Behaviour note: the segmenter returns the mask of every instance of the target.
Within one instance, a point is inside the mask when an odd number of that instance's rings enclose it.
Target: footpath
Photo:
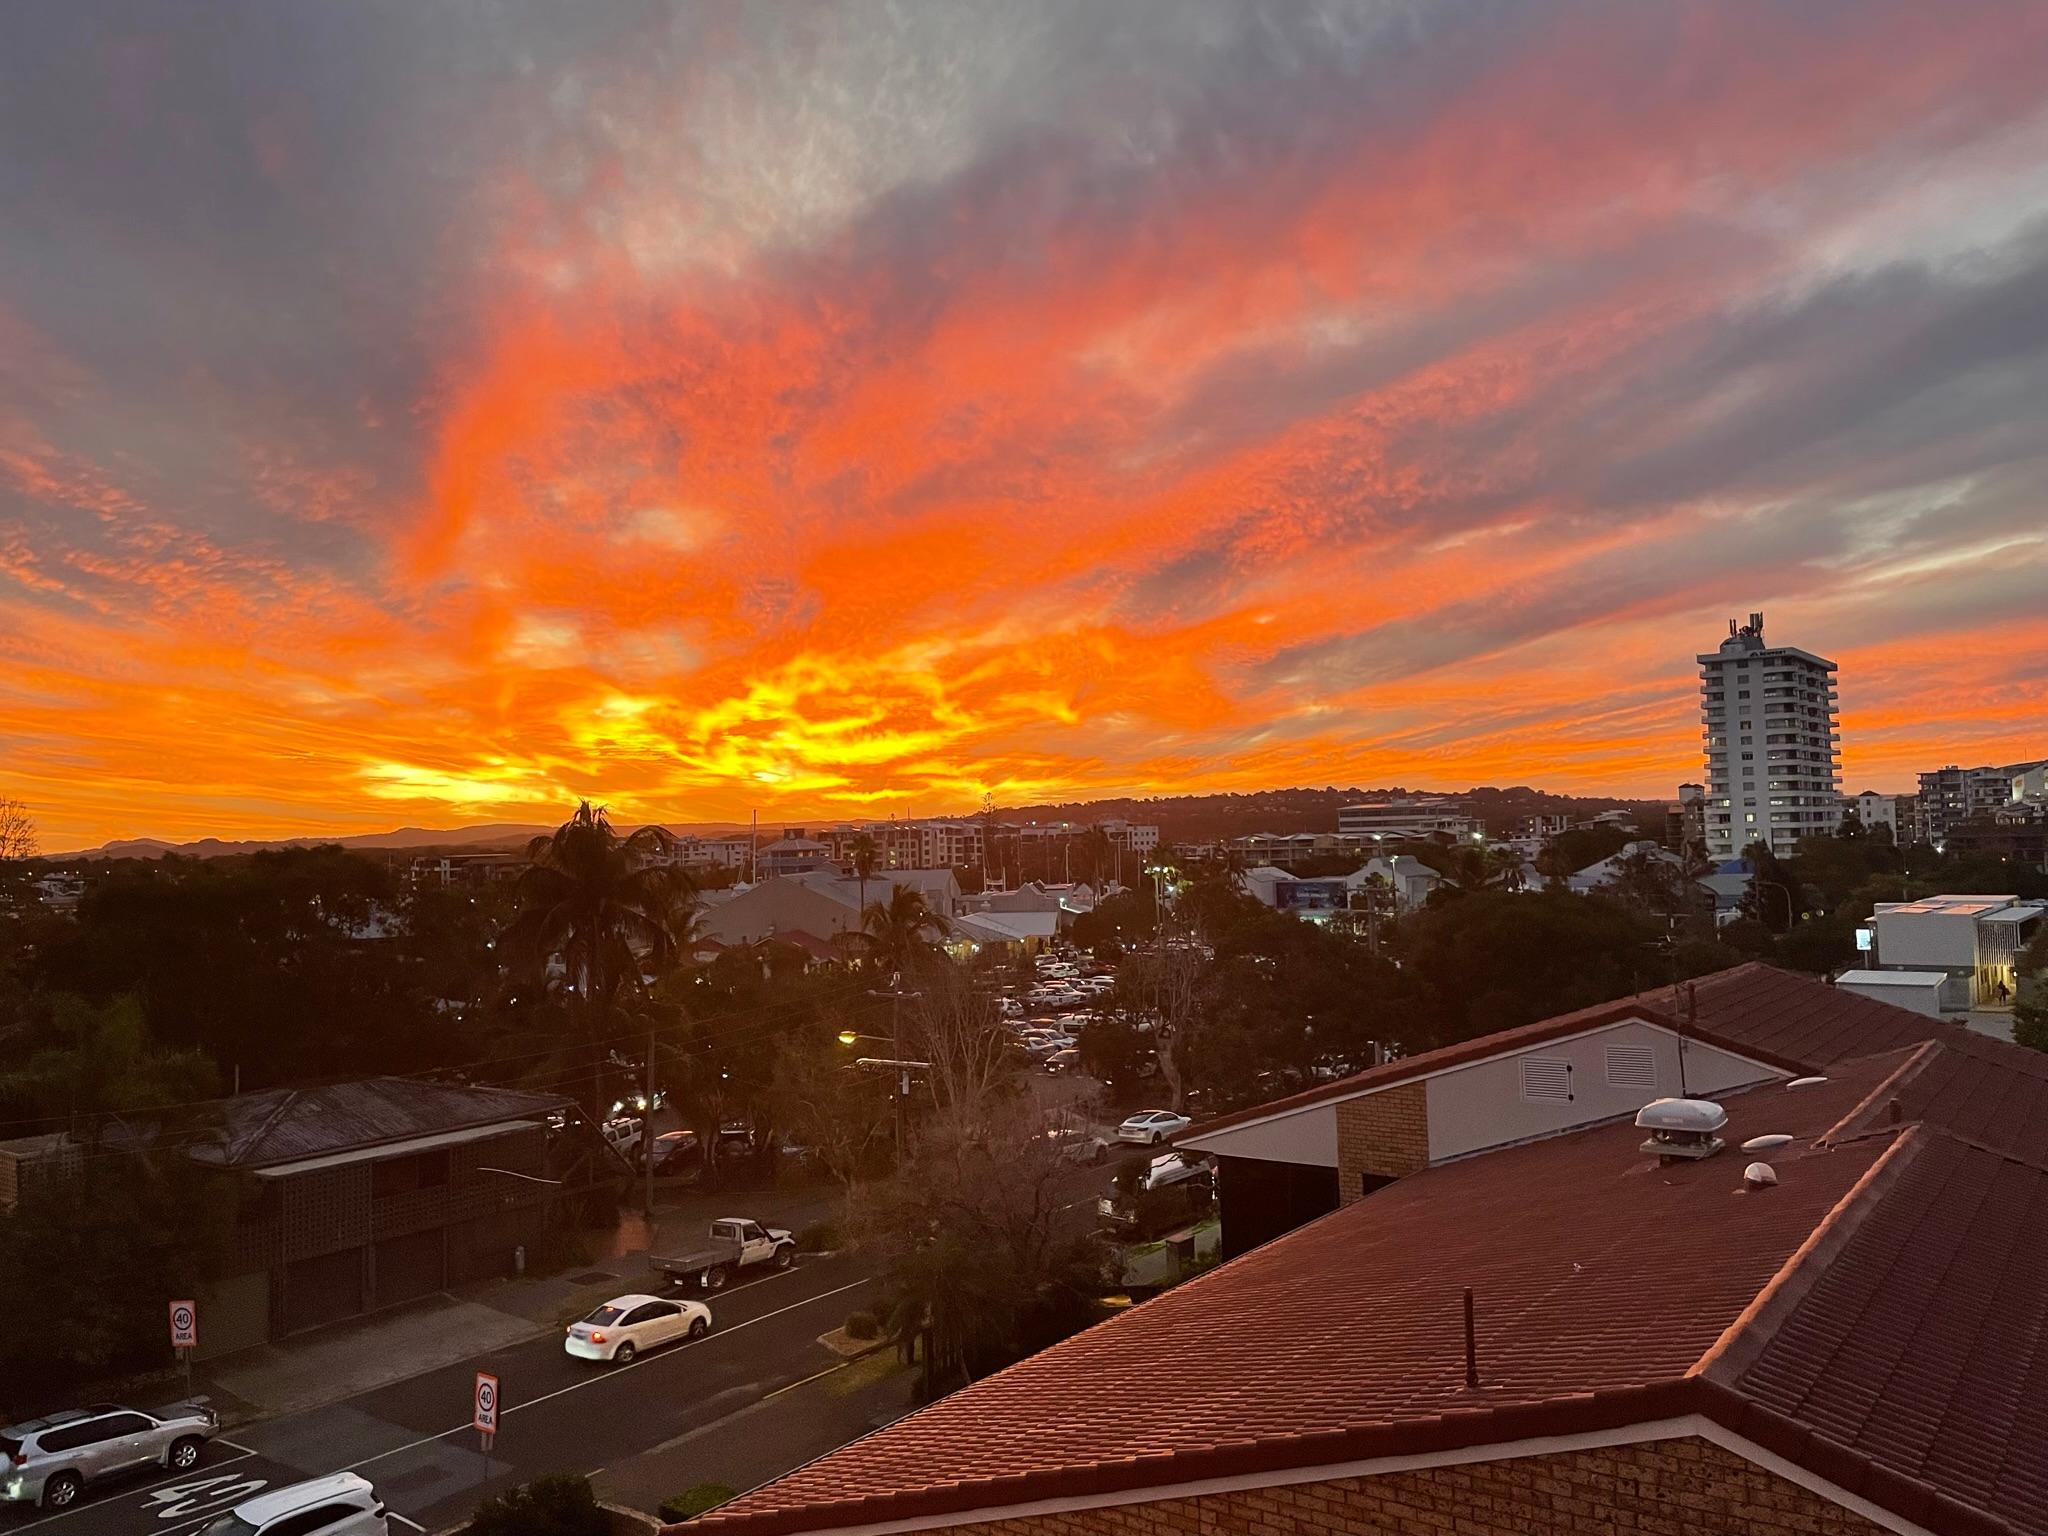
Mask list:
[[[561,1328],[612,1296],[650,1288],[654,1278],[647,1263],[652,1252],[671,1252],[701,1239],[705,1226],[718,1216],[740,1213],[795,1230],[840,1217],[840,1196],[829,1186],[782,1191],[682,1194],[658,1206],[651,1224],[639,1211],[625,1212],[592,1261],[546,1276],[509,1277],[470,1285],[202,1364],[195,1369],[194,1391],[205,1393],[230,1425],[283,1414],[335,1401]]]

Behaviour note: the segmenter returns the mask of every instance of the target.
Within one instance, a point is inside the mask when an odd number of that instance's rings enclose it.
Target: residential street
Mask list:
[[[338,1470],[355,1470],[372,1480],[398,1520],[417,1531],[435,1531],[456,1523],[482,1496],[546,1472],[615,1470],[659,1446],[680,1490],[692,1483],[686,1437],[839,1363],[815,1340],[863,1303],[873,1278],[849,1256],[801,1260],[793,1269],[742,1282],[713,1300],[714,1332],[703,1341],[676,1345],[618,1369],[570,1359],[553,1331],[348,1398],[234,1430],[213,1444],[202,1466],[190,1474],[113,1484],[71,1511],[6,1522],[5,1530],[65,1536],[179,1536],[264,1488]],[[470,1422],[474,1372],[489,1371],[500,1377],[502,1427],[487,1465]]]

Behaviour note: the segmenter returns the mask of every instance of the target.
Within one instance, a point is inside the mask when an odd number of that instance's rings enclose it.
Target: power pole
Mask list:
[[[644,1209],[650,1225],[649,1242],[654,1241],[651,1228],[654,1208],[654,1118],[656,1094],[655,1075],[655,1033],[651,1024],[648,1032],[645,1077],[646,1108],[643,1113],[641,1148],[645,1164]]]

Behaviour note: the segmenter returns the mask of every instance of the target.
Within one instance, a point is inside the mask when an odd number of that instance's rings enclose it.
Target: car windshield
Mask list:
[[[600,1326],[612,1325],[623,1316],[623,1308],[613,1304],[607,1304],[597,1308],[583,1320],[587,1323]]]
[[[219,1517],[202,1527],[196,1536],[253,1536],[258,1527],[231,1511]]]

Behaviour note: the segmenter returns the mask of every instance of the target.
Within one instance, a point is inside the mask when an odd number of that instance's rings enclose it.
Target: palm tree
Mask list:
[[[583,801],[569,822],[532,840],[515,889],[520,911],[506,933],[506,950],[515,965],[544,974],[551,961],[561,959],[573,1020],[580,1025],[585,1047],[608,1041],[615,1011],[622,995],[642,992],[644,970],[664,966],[682,946],[689,924],[690,883],[681,869],[665,861],[674,843],[666,829],[649,825],[621,839],[602,808]],[[588,1102],[600,1099],[593,1086]]]
[[[854,838],[851,845],[852,862],[855,876],[859,886],[859,909],[864,915],[868,906],[865,900],[865,886],[877,866],[879,850],[871,834],[864,830]]]
[[[921,890],[905,883],[893,886],[889,899],[864,908],[861,939],[868,954],[894,973],[911,971],[932,952],[937,940],[951,931],[950,921],[931,907]]]

